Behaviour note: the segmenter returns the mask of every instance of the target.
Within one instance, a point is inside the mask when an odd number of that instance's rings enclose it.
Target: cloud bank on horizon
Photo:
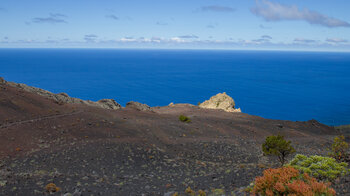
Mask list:
[[[350,5],[348,0],[339,0],[335,2],[330,0],[320,1],[313,0],[305,1],[297,0],[293,1],[271,0],[239,1],[218,1],[214,4],[209,0],[178,1],[174,2],[158,0],[152,0],[151,3],[140,0],[129,2],[114,0],[107,0],[103,2],[93,1],[85,2],[84,7],[80,4],[82,0],[71,1],[67,0],[42,2],[39,8],[29,1],[20,5],[10,0],[4,0],[0,5],[0,17],[7,20],[0,20],[0,26],[2,30],[0,34],[0,47],[76,47],[87,48],[91,47],[108,48],[168,48],[243,49],[260,49],[323,50],[350,51],[350,14],[347,9]]]

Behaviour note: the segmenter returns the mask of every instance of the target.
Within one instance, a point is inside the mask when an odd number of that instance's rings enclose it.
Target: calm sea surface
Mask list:
[[[95,101],[104,98],[112,98],[124,106],[130,100],[146,103],[151,106],[162,106],[167,105],[171,102],[196,104],[203,101],[220,92],[225,92],[234,98],[237,105],[243,112],[267,118],[300,121],[315,119],[323,123],[330,125],[350,124],[350,53],[283,52],[233,51],[164,50],[130,50],[56,49],[0,49],[0,75],[7,80],[22,83],[41,88],[57,93],[66,92],[71,96]]]

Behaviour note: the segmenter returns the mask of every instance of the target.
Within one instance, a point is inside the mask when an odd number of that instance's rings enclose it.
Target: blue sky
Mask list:
[[[125,1],[113,0],[0,0],[0,47],[5,48],[11,47],[20,48],[36,47],[53,48],[160,48],[177,49],[181,48],[208,49],[239,49],[284,50],[313,50],[350,51],[350,0],[324,0],[320,1],[312,0],[183,0],[131,0]]]

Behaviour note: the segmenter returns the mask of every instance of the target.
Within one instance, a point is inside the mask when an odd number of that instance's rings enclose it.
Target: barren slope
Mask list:
[[[240,188],[249,184],[266,167],[271,166],[274,161],[262,156],[260,145],[267,135],[281,133],[291,140],[298,152],[305,154],[325,154],[332,138],[339,132],[333,128],[314,121],[298,122],[271,120],[242,113],[232,113],[216,110],[203,109],[185,104],[153,108],[153,112],[125,108],[118,110],[110,110],[76,104],[66,104],[60,105],[49,99],[0,83],[0,155],[1,159],[0,174],[0,195],[45,195],[45,185],[52,182],[62,189],[56,194],[72,193],[87,195],[162,195],[176,191],[183,192],[187,186],[197,189],[209,190],[213,188],[221,188],[238,193]],[[342,195],[349,194],[348,183],[343,179],[338,185],[337,191]],[[177,119],[181,113],[191,118],[192,123],[183,123]]]

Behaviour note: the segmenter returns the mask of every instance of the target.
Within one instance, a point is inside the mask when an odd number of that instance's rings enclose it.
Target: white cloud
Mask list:
[[[334,44],[347,43],[348,41],[349,40],[338,38],[330,38],[326,39],[326,42]]]
[[[264,35],[260,37],[263,39],[272,39],[272,37],[268,35]]]
[[[198,36],[194,35],[182,35],[177,37],[180,37],[178,38],[187,39],[195,39],[200,38]]]
[[[136,39],[135,39],[132,37],[123,37],[125,38],[121,38],[120,41],[123,42],[134,42],[138,40]]]
[[[305,21],[311,24],[319,25],[328,27],[332,28],[337,27],[350,27],[350,25],[348,22],[324,15],[320,13],[306,9],[300,9],[294,5],[285,5],[273,2],[266,0],[257,0],[255,7],[251,9],[251,12],[256,15],[262,17],[267,21],[279,21],[288,20],[301,21]]]
[[[95,42],[98,37],[98,36],[93,34],[89,34],[84,36],[84,40],[87,42]]]
[[[187,41],[178,37],[172,37],[172,39],[171,37],[169,41],[179,43],[184,43]]]
[[[52,13],[47,17],[37,17],[32,19],[32,22],[37,23],[47,23],[52,24],[63,23],[67,23],[67,22],[64,18],[68,17],[67,16],[63,14],[57,13]]]
[[[155,25],[163,26],[167,26],[169,24],[166,22],[159,21],[155,23],[157,24]]]
[[[113,20],[119,20],[119,17],[113,14],[110,14],[106,15],[106,18],[109,18]]]
[[[215,5],[211,5],[209,6],[205,6],[201,7],[201,11],[205,11],[218,12],[234,12],[235,10],[236,9],[226,6]]]
[[[312,44],[317,43],[317,40],[310,39],[300,38],[295,38],[294,41],[296,43],[308,44]]]

